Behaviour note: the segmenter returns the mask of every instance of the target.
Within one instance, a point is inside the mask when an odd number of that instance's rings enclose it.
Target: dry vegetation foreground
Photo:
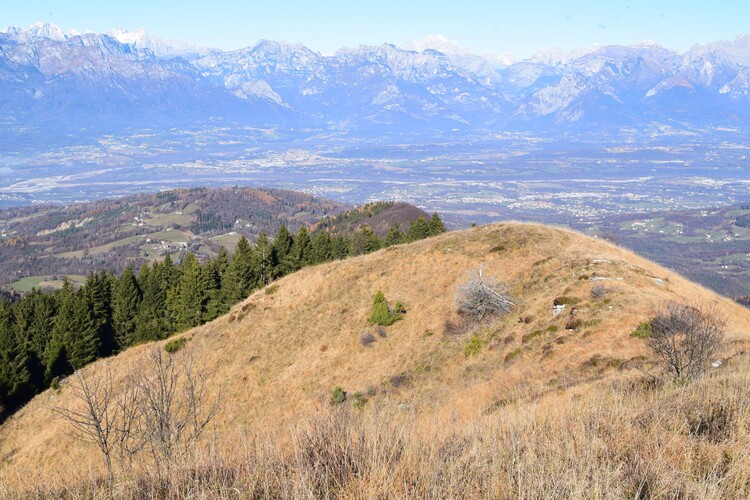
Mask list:
[[[490,498],[629,497],[748,497],[750,493],[750,361],[743,353],[748,341],[749,311],[624,250],[569,232],[535,225],[502,224],[458,232],[349,260],[303,269],[252,295],[223,318],[185,333],[186,344],[171,356],[178,360],[191,355],[205,372],[214,397],[221,394],[222,408],[198,444],[157,467],[145,452],[118,466],[114,485],[108,485],[97,447],[72,438],[54,408],[76,408],[71,379],[37,397],[0,428],[0,492],[3,496],[136,497],[441,497]],[[656,383],[648,374],[660,374],[643,341],[630,334],[668,300],[709,305],[727,319],[727,337],[721,357],[726,362],[691,384]],[[482,262],[484,273],[504,282],[517,305],[511,315],[471,330],[459,329],[455,294]],[[95,363],[82,371],[92,380],[111,375],[116,389],[125,387],[126,376],[143,369],[153,343]],[[383,329],[367,324],[373,295],[378,291],[405,306],[404,318]],[[338,386],[344,391],[332,406],[332,390]]]

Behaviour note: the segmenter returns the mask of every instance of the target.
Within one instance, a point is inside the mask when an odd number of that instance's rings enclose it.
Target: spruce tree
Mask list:
[[[217,253],[216,257],[213,261],[215,267],[220,276],[223,276],[227,269],[229,265],[229,256],[226,248],[222,246]]]
[[[179,268],[174,264],[173,260],[169,254],[167,254],[162,262],[162,277],[164,280],[165,285],[165,289],[168,290],[176,286],[179,279]]]
[[[34,289],[14,305],[15,329],[19,348],[25,350],[28,356],[28,366],[33,386],[40,391],[45,388],[45,368],[43,359],[52,328],[55,312],[55,300],[52,294]]]
[[[112,353],[115,347],[112,322],[112,307],[111,284],[115,278],[103,270],[96,274],[90,274],[83,288],[85,297],[88,302],[98,335],[101,340],[101,349],[100,356],[106,356]]]
[[[271,242],[263,229],[257,239],[255,246],[255,274],[258,278],[258,285],[262,287],[273,279],[274,267],[274,254]]]
[[[404,239],[404,235],[401,231],[398,222],[390,227],[385,239],[384,244],[385,247],[388,247],[402,243],[403,243]]]
[[[0,403],[5,410],[9,410],[27,401],[33,393],[33,386],[31,382],[31,374],[28,368],[28,356],[25,349],[19,344],[15,329],[15,323],[11,304],[6,300],[1,300],[0,305]]]
[[[421,215],[410,224],[408,232],[408,240],[411,242],[416,241],[427,238],[430,230],[429,224]]]
[[[45,367],[45,376],[47,383],[53,378],[71,373],[73,368],[68,359],[66,344],[67,333],[72,330],[74,326],[75,302],[75,293],[71,281],[65,280],[61,289],[55,292],[56,311],[49,340],[46,347],[43,359]]]
[[[83,292],[80,289],[74,296],[71,323],[71,328],[65,333],[64,340],[65,347],[70,365],[75,369],[79,369],[98,358],[101,351],[101,339],[99,336],[99,332],[87,299]]]
[[[439,215],[435,212],[431,217],[429,223],[428,236],[435,236],[440,234],[446,231],[446,229]]]
[[[295,237],[290,253],[290,267],[289,271],[292,272],[298,270],[303,266],[307,264],[308,255],[310,251],[311,243],[309,233],[306,227],[302,226]]]
[[[114,333],[115,346],[117,350],[121,351],[134,344],[137,340],[136,329],[137,331],[137,322],[136,320],[141,300],[141,292],[132,266],[128,266],[116,281],[112,295],[112,321]]]
[[[274,278],[285,275],[291,272],[290,254],[294,241],[294,240],[286,225],[282,224],[277,231],[273,243],[273,250],[275,255],[276,267],[274,271]]]
[[[310,258],[310,262],[313,264],[325,262],[329,261],[333,259],[333,243],[330,234],[325,231],[321,231],[316,234],[311,243]]]
[[[218,258],[213,260],[209,260],[203,267],[204,280],[207,297],[204,313],[202,320],[205,322],[213,320],[228,311],[221,286],[222,278],[221,268],[223,264]]]
[[[187,253],[180,266],[180,279],[176,287],[170,291],[168,298],[169,315],[174,322],[178,331],[200,325],[205,312],[207,294],[205,278],[202,267],[193,253]]]
[[[166,320],[167,310],[166,306],[168,281],[164,263],[154,262],[153,267],[145,265],[141,268],[137,280],[138,287],[141,292],[141,298],[135,320],[135,341],[139,342],[155,340],[166,337],[172,332],[171,323]]]
[[[338,260],[345,259],[349,255],[350,249],[350,241],[343,235],[338,235],[332,238],[332,257],[334,260]]]
[[[257,278],[254,272],[254,252],[246,238],[243,236],[238,243],[226,272],[223,277],[222,287],[225,291],[226,305],[230,306],[247,297],[257,282]]]

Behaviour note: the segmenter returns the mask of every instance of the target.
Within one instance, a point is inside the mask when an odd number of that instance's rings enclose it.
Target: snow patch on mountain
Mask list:
[[[0,32],[17,37],[21,37],[46,38],[58,41],[64,40],[65,36],[62,30],[57,26],[53,24],[41,22],[37,22],[25,29],[24,28],[9,26]]]
[[[442,35],[429,35],[420,40],[413,40],[407,43],[403,47],[404,49],[419,52],[423,52],[428,49],[432,49],[447,55],[464,54],[474,53],[468,48],[463,46],[456,41],[448,39]]]
[[[131,45],[139,49],[146,49],[151,50],[157,57],[174,57],[179,56],[193,58],[202,56],[209,53],[209,49],[194,46],[186,42],[169,40],[164,40],[158,37],[150,36],[143,27],[135,31],[130,31],[125,28],[120,27],[108,31],[105,33],[122,43]]]

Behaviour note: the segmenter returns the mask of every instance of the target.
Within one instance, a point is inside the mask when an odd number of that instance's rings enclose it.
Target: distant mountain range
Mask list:
[[[264,40],[249,48],[227,52],[164,41],[141,32],[131,33],[121,29],[104,34],[64,34],[58,27],[39,23],[28,29],[8,28],[0,34],[0,121],[7,133],[16,135],[29,130],[54,134],[102,133],[123,127],[138,128],[218,123],[364,134],[498,131],[587,133],[649,126],[693,129],[712,128],[745,129],[750,121],[750,36],[695,47],[681,54],[653,44],[603,47],[571,56],[551,51],[522,62],[470,54],[439,38],[435,40],[446,52],[420,46],[421,52],[389,45],[356,47],[325,56],[298,44]]]

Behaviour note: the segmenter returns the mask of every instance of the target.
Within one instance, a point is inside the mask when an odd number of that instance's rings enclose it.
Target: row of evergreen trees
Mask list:
[[[85,283],[77,289],[67,280],[61,289],[51,292],[34,290],[13,304],[8,300],[0,301],[0,409],[5,416],[62,377],[100,357],[108,356],[139,343],[160,339],[217,318],[256,289],[277,278],[306,266],[370,252],[385,246],[422,239],[446,230],[436,213],[430,220],[420,218],[413,222],[405,234],[395,225],[382,240],[366,225],[350,236],[333,236],[323,231],[311,235],[304,226],[293,236],[283,224],[272,241],[262,232],[253,246],[242,236],[231,258],[223,247],[215,257],[201,264],[194,254],[187,252],[177,265],[169,255],[163,261],[142,266],[138,273],[130,266],[119,277],[107,271],[89,275]]]

